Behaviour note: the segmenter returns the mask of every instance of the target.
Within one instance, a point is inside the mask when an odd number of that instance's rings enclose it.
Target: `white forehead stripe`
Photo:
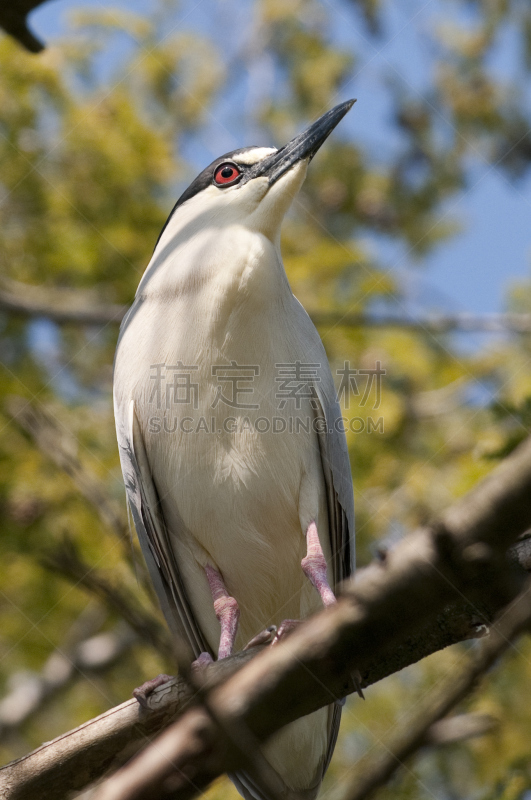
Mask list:
[[[235,154],[232,157],[234,161],[241,164],[250,166],[259,162],[268,156],[278,151],[277,148],[258,147],[249,150],[245,150]]]

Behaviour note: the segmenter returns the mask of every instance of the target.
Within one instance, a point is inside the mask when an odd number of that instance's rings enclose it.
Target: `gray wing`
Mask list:
[[[328,372],[322,375],[322,380],[314,385],[323,420],[322,430],[318,434],[321,460],[327,493],[329,532],[333,563],[334,587],[336,591],[341,582],[353,574],[355,569],[355,542],[353,489],[349,456],[345,437],[342,426],[341,411],[331,377]],[[323,770],[323,777],[329,765],[336,743],[339,731],[343,702],[339,701],[330,706],[328,748]]]
[[[143,554],[164,615],[172,633],[177,637],[188,642],[196,657],[202,652],[211,652],[193,615],[175,557],[171,547],[158,496],[152,477],[141,431],[132,400],[126,414],[123,409],[116,408],[115,413],[119,450],[127,497]]]
[[[330,542],[333,560],[333,573],[335,589],[344,580],[355,572],[355,545],[353,489],[350,464],[345,436],[343,432],[341,411],[331,378],[314,384],[315,391],[320,405],[324,424],[318,435],[321,460],[327,491]]]

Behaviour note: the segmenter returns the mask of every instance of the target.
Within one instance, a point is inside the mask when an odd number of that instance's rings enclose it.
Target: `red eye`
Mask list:
[[[234,163],[226,163],[219,166],[216,170],[214,176],[215,183],[219,185],[228,185],[236,182],[242,173]]]

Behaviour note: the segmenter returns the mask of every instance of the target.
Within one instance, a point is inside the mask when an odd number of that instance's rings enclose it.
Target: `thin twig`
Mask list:
[[[59,287],[36,286],[13,281],[7,281],[3,279],[0,291],[0,309],[17,316],[28,317],[46,317],[58,323],[69,323],[93,325],[102,325],[119,323],[127,311],[127,306],[110,303],[86,290],[67,289]]]
[[[13,422],[29,435],[42,453],[71,478],[81,494],[96,511],[104,524],[122,541],[129,541],[129,528],[126,515],[110,497],[106,484],[77,455],[78,445],[75,438],[65,425],[60,425],[47,409],[42,405],[38,406],[20,397],[9,397],[6,406]]]
[[[169,634],[158,618],[141,604],[135,594],[124,585],[116,581],[111,583],[99,570],[85,561],[71,538],[64,536],[59,547],[49,548],[40,558],[42,565],[86,590],[103,601],[108,608],[118,613],[128,624],[141,640],[150,645],[170,663],[174,662],[174,650]]]

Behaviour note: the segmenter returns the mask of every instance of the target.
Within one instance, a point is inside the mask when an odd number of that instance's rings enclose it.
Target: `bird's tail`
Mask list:
[[[248,772],[241,772],[233,773],[228,776],[241,796],[246,800],[275,800]],[[277,772],[279,783],[283,788],[280,795],[283,800],[314,800],[318,793],[321,783],[321,779],[316,786],[304,791],[295,791],[286,786]]]
[[[342,710],[343,700],[328,707],[328,738],[325,757],[315,775],[315,763],[307,763],[308,784],[303,788],[294,789],[289,787],[276,769],[269,762],[269,769],[273,771],[276,777],[276,798],[272,797],[270,793],[253,775],[245,771],[229,774],[229,777],[244,800],[314,800],[318,793],[325,773],[328,767],[336,744]],[[290,723],[291,735],[298,736],[297,723]],[[289,764],[286,764],[286,775],[290,773]],[[284,740],[282,748],[284,751],[286,742]],[[275,736],[270,743],[274,744]],[[298,773],[300,779],[300,763]]]

